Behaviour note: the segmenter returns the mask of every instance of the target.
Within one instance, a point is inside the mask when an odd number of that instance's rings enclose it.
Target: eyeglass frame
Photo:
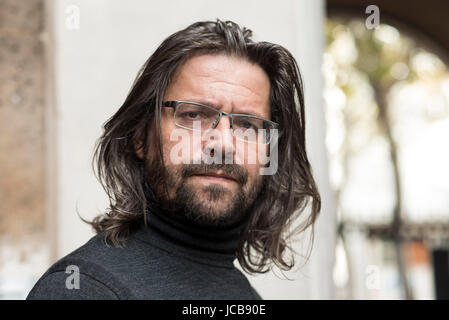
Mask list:
[[[225,112],[204,104],[190,101],[180,100],[176,100],[172,101],[167,101],[163,102],[163,106],[173,108],[175,115],[176,109],[179,104],[184,103],[205,107],[209,109],[218,113],[219,114],[217,118],[212,125],[212,129],[215,129],[218,124],[219,124],[220,120],[223,115],[229,117],[231,121],[230,122],[231,129],[234,130],[233,125],[233,116],[243,116],[268,122],[273,125],[273,129],[279,129],[279,124],[270,120],[265,119],[257,116],[246,114],[233,113],[229,113]],[[189,130],[195,130],[192,128],[188,128],[175,123],[176,125]],[[271,135],[270,137],[270,141],[265,144],[271,143]]]

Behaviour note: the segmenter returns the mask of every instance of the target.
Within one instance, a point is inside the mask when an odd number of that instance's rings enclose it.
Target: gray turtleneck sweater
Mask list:
[[[238,236],[242,226],[223,229],[200,227],[159,212],[158,214],[148,214],[148,227],[142,225],[133,232],[123,244],[123,248],[117,248],[106,244],[101,234],[95,236],[82,246],[53,264],[38,281],[26,299],[152,299],[227,300],[242,299],[247,300],[262,299],[250,284],[245,275],[236,268],[233,263],[238,242]],[[74,278],[79,274],[79,282]]]

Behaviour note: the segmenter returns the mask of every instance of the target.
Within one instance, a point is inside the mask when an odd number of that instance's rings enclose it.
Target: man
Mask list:
[[[299,227],[300,232],[313,225],[320,209],[320,200],[305,150],[305,127],[302,83],[296,62],[287,50],[276,44],[253,41],[251,31],[232,22],[216,20],[195,23],[167,38],[143,66],[124,104],[104,126],[104,133],[98,142],[95,157],[98,176],[110,199],[110,209],[90,222],[98,234],[84,245],[57,262],[43,275],[29,294],[28,299],[261,299],[260,295],[253,289],[247,279],[233,264],[236,258],[245,272],[262,274],[274,265],[286,270],[293,268],[294,261],[285,257],[289,228],[311,200],[310,213]]]

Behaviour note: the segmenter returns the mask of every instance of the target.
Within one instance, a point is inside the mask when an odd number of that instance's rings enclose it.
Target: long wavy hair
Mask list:
[[[276,174],[265,177],[263,195],[253,208],[240,241],[236,256],[243,269],[249,273],[264,273],[271,269],[274,264],[282,270],[289,270],[295,265],[294,252],[290,242],[291,236],[301,233],[311,226],[309,251],[313,243],[313,227],[321,206],[320,196],[312,174],[305,147],[305,122],[303,84],[297,63],[289,51],[279,45],[267,42],[256,42],[252,40],[252,31],[231,21],[198,21],[171,35],[163,42],[141,68],[125,101],[118,111],[104,124],[104,132],[97,142],[94,154],[93,164],[96,175],[109,197],[109,208],[102,214],[87,222],[110,243],[119,247],[138,223],[147,223],[145,214],[149,204],[148,191],[164,183],[163,175],[157,173],[163,172],[160,122],[162,101],[166,90],[174,74],[185,61],[194,56],[205,54],[224,54],[236,56],[257,64],[267,73],[270,83],[271,119],[280,124],[281,133],[278,142],[278,169]],[[149,150],[157,155],[149,166],[152,179],[147,179],[145,161],[136,156],[136,141],[141,141],[139,147],[146,156]],[[289,250],[291,254],[288,260],[285,255]],[[302,223],[296,223],[301,216]]]

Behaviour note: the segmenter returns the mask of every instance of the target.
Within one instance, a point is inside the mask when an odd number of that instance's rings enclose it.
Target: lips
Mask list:
[[[200,177],[203,176],[201,180],[205,180],[203,182],[229,183],[236,182],[237,184],[242,186],[246,184],[248,179],[248,173],[245,168],[239,165],[223,164],[202,164],[189,164],[183,165],[181,170],[180,175],[183,179],[196,176]]]
[[[200,176],[209,177],[225,179],[230,180],[237,182],[238,182],[236,179],[229,175],[223,174],[225,173],[215,172],[210,172],[208,173],[198,173],[193,175],[196,176]]]

